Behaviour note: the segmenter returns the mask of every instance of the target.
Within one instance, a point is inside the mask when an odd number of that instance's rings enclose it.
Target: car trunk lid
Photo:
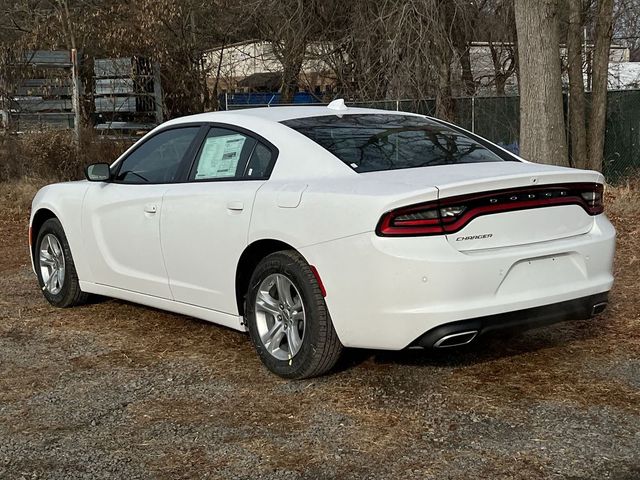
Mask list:
[[[590,231],[593,225],[593,217],[580,205],[566,199],[580,196],[580,191],[574,190],[577,185],[601,183],[603,177],[597,172],[570,169],[527,163],[501,165],[506,168],[499,175],[489,176],[479,168],[467,169],[465,179],[457,177],[448,182],[441,181],[438,185],[440,201],[445,202],[449,198],[463,196],[474,198],[474,194],[492,194],[482,202],[490,201],[487,213],[476,216],[457,232],[446,235],[447,241],[455,248],[461,251],[468,251],[513,246],[554,240],[584,234]],[[497,211],[491,212],[490,207],[496,207]],[[470,167],[483,167],[479,163]],[[501,205],[506,210],[500,212]]]
[[[387,180],[396,183],[403,183],[414,188],[432,185],[438,189],[438,197],[441,207],[456,206],[464,207],[458,218],[442,218],[447,241],[459,251],[466,251],[496,248],[548,241],[587,233],[593,227],[593,217],[587,210],[580,193],[584,190],[593,190],[595,185],[603,182],[603,176],[596,172],[571,169],[525,162],[497,162],[491,163],[463,164],[381,172],[386,174]]]

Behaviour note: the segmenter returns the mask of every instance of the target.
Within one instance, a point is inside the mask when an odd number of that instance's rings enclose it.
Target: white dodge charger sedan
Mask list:
[[[67,307],[84,302],[90,293],[118,298],[203,319],[248,333],[267,369],[286,378],[306,378],[331,370],[344,347],[398,350],[408,347],[443,348],[467,344],[488,332],[505,329],[520,330],[565,320],[590,318],[604,309],[611,284],[616,231],[603,213],[603,176],[596,172],[530,163],[469,132],[436,119],[408,113],[349,108],[340,99],[325,107],[276,107],[201,114],[172,120],[154,129],[111,164],[95,163],[86,169],[87,180],[51,185],[40,190],[34,199],[30,222],[30,242],[33,266],[44,296],[54,306]]]

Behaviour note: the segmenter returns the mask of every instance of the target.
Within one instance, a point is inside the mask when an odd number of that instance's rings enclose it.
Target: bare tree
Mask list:
[[[579,168],[585,168],[588,164],[586,118],[583,70],[583,40],[584,11],[582,0],[568,0],[569,12],[567,35],[567,57],[569,84],[569,125],[571,144],[571,157],[572,165]]]
[[[558,16],[558,0],[541,0],[537,1],[515,0],[515,16],[519,48],[520,90],[520,151],[523,156],[537,162],[562,165],[568,165],[568,161],[563,112],[560,70]]]
[[[611,42],[613,31],[613,0],[599,0],[597,7],[597,22],[595,28],[595,37],[593,55],[593,64],[592,68],[593,78],[591,109],[589,120],[589,139],[588,143],[589,151],[589,168],[602,171],[605,131],[608,84],[608,68]]]
[[[569,13],[567,33],[567,58],[569,82],[569,126],[571,141],[571,156],[573,167],[602,170],[608,89],[608,70],[613,24],[613,0],[600,0],[592,5],[586,4],[581,0],[569,0]],[[592,81],[591,104],[589,109],[586,108],[583,59],[583,30],[586,26],[595,32],[591,54],[591,60],[586,62],[586,69],[589,77]]]
[[[436,106],[436,116],[452,122],[455,116],[455,108],[452,87],[452,66],[456,49],[454,34],[459,29],[454,25],[458,22],[463,23],[463,11],[457,1],[441,0],[429,5],[431,13],[430,29],[433,35],[432,54],[436,65],[437,79],[437,85],[435,102]]]
[[[640,61],[640,0],[614,0],[614,34],[613,41],[623,44],[629,48],[631,61],[637,62]]]
[[[480,11],[481,17],[479,21],[481,28],[478,32],[480,39],[487,39],[493,70],[493,74],[488,83],[494,85],[496,94],[503,97],[506,93],[506,86],[508,81],[517,71],[518,64],[517,57],[517,43],[513,4],[512,0],[488,0]]]
[[[316,17],[314,15],[314,1],[294,0],[255,0],[254,2],[243,5],[251,14],[248,18],[259,39],[270,43],[274,55],[282,67],[281,77],[280,103],[291,103],[299,87],[301,70],[304,62],[308,45],[314,31]]]
[[[349,60],[343,65],[347,68],[341,73],[343,86],[350,88],[352,94],[358,98],[374,100],[384,99],[395,93],[396,99],[403,94],[399,91],[392,92],[392,85],[406,52],[402,51],[403,36],[408,34],[408,30],[402,30],[403,25],[410,14],[411,6],[407,3],[402,8],[394,9],[391,0],[382,0],[378,2],[372,2],[365,0],[355,0],[349,4],[349,25],[343,25],[342,43],[345,57]]]

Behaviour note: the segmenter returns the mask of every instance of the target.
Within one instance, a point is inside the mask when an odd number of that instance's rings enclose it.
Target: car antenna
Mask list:
[[[273,94],[269,101],[268,100],[267,107],[270,107],[271,103],[274,99],[275,98],[275,94]]]
[[[341,98],[333,100],[327,106],[328,109],[337,110],[347,110],[348,107],[345,104],[344,99]]]

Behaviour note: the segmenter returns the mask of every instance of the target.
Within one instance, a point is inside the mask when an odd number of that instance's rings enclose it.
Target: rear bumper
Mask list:
[[[608,292],[549,305],[454,322],[438,326],[425,333],[415,340],[411,345],[426,348],[444,348],[467,344],[486,334],[501,332],[520,332],[565,321],[589,319],[603,311],[608,301]]]
[[[615,230],[605,215],[597,215],[588,233],[556,240],[470,252],[457,251],[444,237],[381,238],[370,232],[305,247],[300,250],[310,264],[316,267],[327,291],[326,302],[340,341],[347,347],[399,350],[408,346],[425,333],[440,326],[467,320],[501,315],[581,299],[608,292],[613,284],[612,267],[615,248]]]

